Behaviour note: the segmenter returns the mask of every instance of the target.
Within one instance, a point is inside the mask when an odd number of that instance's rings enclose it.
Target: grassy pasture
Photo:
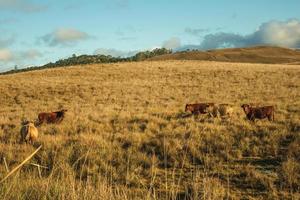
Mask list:
[[[3,159],[5,158],[10,169],[19,164],[39,146],[44,145],[30,162],[46,166],[39,175],[37,167],[28,164],[10,178],[0,185],[0,199],[68,199],[72,200],[83,199],[300,199],[300,66],[192,61],[148,61],[146,62],[103,64],[52,69],[0,76],[0,180],[7,174]],[[39,138],[34,146],[18,143],[21,118],[36,119],[38,113],[44,111],[54,111],[61,108],[68,108],[67,116],[60,125],[44,125],[39,128]],[[190,116],[184,112],[185,103],[205,102],[226,103],[235,105],[235,112],[232,118],[223,120],[206,116]],[[260,120],[254,123],[247,121],[240,106],[243,102],[264,105],[275,105],[275,121]]]

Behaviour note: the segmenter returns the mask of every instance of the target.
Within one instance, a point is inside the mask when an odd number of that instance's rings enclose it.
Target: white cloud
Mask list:
[[[95,50],[94,54],[99,55],[110,55],[114,57],[129,57],[134,55],[138,52],[136,51],[124,51],[111,48],[100,48]]]
[[[5,10],[13,11],[30,12],[35,12],[42,11],[48,8],[47,7],[47,6],[29,1],[27,0],[0,0],[0,10],[2,10],[7,11]]]
[[[11,51],[8,49],[0,49],[0,62],[8,62],[12,60],[13,59],[13,55]]]
[[[84,32],[71,28],[61,28],[56,30],[51,33],[45,35],[40,38],[41,40],[50,46],[65,45],[72,45],[79,41],[84,40],[91,38],[91,36]]]
[[[4,48],[5,49],[0,49],[0,62],[5,63],[17,63],[27,61],[34,60],[38,58],[43,56],[42,53],[35,49],[31,49],[23,51],[12,51],[8,49]]]
[[[205,49],[211,49],[229,47],[240,47],[256,45],[273,45],[292,48],[300,48],[300,21],[296,19],[291,19],[286,21],[271,21],[264,23],[259,26],[257,30],[252,33],[247,35],[243,35],[231,33],[220,32],[212,34],[208,34],[204,36],[203,40],[200,45],[186,45],[179,48],[181,50],[190,48]]]
[[[172,38],[171,38],[163,42],[162,47],[166,48],[167,49],[175,49],[181,46],[181,42],[179,38],[175,37],[174,37]]]
[[[293,47],[300,47],[300,21],[295,19],[294,19],[283,22],[281,21],[273,21],[266,23],[262,24],[259,28],[253,35],[253,37],[267,44],[275,44],[280,46]]]

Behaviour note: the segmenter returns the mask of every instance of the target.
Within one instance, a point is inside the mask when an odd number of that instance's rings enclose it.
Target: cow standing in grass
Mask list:
[[[267,106],[257,107],[253,107],[247,104],[244,104],[240,107],[242,107],[245,113],[248,120],[255,121],[255,119],[261,119],[268,118],[269,121],[274,121],[274,106]]]
[[[32,143],[37,140],[38,136],[38,131],[34,124],[34,122],[28,121],[24,121],[26,122],[22,122],[22,126],[20,131],[21,137],[20,143],[26,142],[27,143]]]
[[[207,107],[207,112],[211,115],[209,116],[215,117],[219,117],[223,118],[232,116],[233,112],[234,111],[232,106],[228,104],[214,104]]]
[[[65,109],[62,110],[54,112],[47,112],[39,113],[38,116],[38,125],[40,125],[44,123],[44,122],[49,124],[52,123],[59,123],[64,119],[65,113],[68,111]]]
[[[186,104],[185,108],[185,112],[191,112],[193,114],[206,114],[208,113],[207,109],[209,106],[213,106],[215,104],[211,103],[197,103],[195,104]]]

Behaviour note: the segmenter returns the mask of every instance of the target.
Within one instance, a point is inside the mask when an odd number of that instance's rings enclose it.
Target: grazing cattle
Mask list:
[[[267,106],[257,107],[253,107],[247,104],[244,104],[240,107],[242,107],[246,115],[247,119],[252,120],[250,121],[255,121],[255,119],[261,119],[268,118],[269,121],[274,121],[274,106]]]
[[[222,118],[226,117],[230,117],[232,115],[233,111],[233,107],[231,105],[227,104],[215,104],[211,106],[210,105],[207,109],[207,111],[211,116],[215,117],[219,117],[220,116]]]
[[[213,106],[215,104],[211,103],[198,103],[194,104],[186,104],[185,108],[185,112],[189,112],[188,111],[192,113],[193,114],[207,114],[208,112],[207,113],[207,109],[209,106]]]
[[[33,122],[29,121],[24,121],[26,122],[22,122],[22,126],[20,131],[21,137],[20,143],[21,141],[21,143],[25,142],[28,143],[26,142],[32,143],[37,139],[38,135],[38,131]]]
[[[48,123],[60,123],[63,119],[65,115],[65,111],[66,112],[68,111],[65,109],[62,110],[54,112],[50,112],[46,113],[47,112],[39,113],[38,116],[38,124],[40,125],[45,122]]]

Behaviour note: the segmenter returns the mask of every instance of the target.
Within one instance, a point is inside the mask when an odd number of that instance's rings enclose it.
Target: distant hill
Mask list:
[[[46,64],[42,66],[33,66],[28,68],[22,69],[12,70],[0,73],[2,75],[43,69],[60,67],[91,64],[102,63],[129,62],[134,62],[147,60],[148,61],[178,60],[199,60],[212,61],[229,62],[252,63],[261,63],[278,64],[282,63],[287,64],[295,64],[300,65],[300,50],[295,50],[287,48],[266,46],[254,46],[256,47],[240,48],[232,48],[212,50],[205,51],[195,50],[191,50],[176,52],[173,53],[172,51],[164,48],[158,48],[151,51],[142,51],[133,56],[124,58],[120,57],[113,57],[109,55],[82,55],[76,56],[75,54],[70,57],[65,59],[61,59],[53,63],[51,62]]]
[[[70,57],[65,59],[61,59],[55,62],[51,62],[41,66],[34,66],[22,69],[20,69],[12,70],[0,73],[0,75],[10,74],[15,73],[30,71],[36,70],[40,70],[50,68],[51,68],[80,65],[94,64],[101,63],[106,63],[127,62],[133,62],[147,60],[147,59],[155,56],[167,54],[171,54],[173,52],[172,51],[165,48],[157,48],[150,51],[142,51],[135,54],[134,56],[128,57],[122,58],[124,57],[115,57],[108,55],[81,55],[77,56],[74,54]]]
[[[240,48],[233,48],[213,50],[204,51],[196,50],[186,51],[169,54],[161,55],[150,58],[147,60],[200,60],[213,61],[232,62],[255,63],[264,63],[277,64],[281,63],[290,64],[300,64],[300,51],[287,48],[267,46],[254,46],[256,47]]]

